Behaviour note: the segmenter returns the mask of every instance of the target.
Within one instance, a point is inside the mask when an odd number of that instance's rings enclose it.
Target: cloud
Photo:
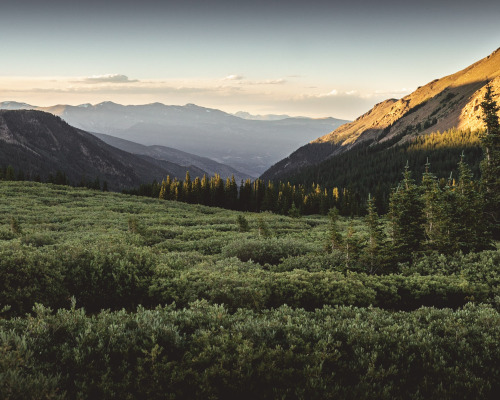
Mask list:
[[[244,78],[243,76],[234,74],[230,74],[232,75],[229,75],[222,79],[225,81],[236,81],[243,80]]]
[[[278,85],[283,84],[287,82],[285,79],[279,78],[281,79],[270,79],[262,81],[259,81],[249,82],[249,84],[260,85]]]
[[[9,90],[9,92],[16,93],[34,93],[47,94],[54,93],[67,94],[71,93],[80,94],[128,94],[132,95],[137,94],[161,94],[165,95],[186,94],[203,94],[226,95],[230,95],[238,92],[242,89],[238,87],[231,87],[221,86],[209,87],[158,85],[154,84],[141,84],[139,85],[100,86],[82,86],[60,87],[58,88],[54,87],[18,89]]]
[[[318,98],[318,99],[331,97],[338,96],[339,94],[339,92],[335,89],[334,89],[327,93],[313,94],[305,94],[298,97],[302,99],[314,98]]]
[[[81,83],[81,82],[89,84],[114,83],[122,84],[125,83],[129,83],[140,82],[137,80],[133,80],[129,79],[126,75],[118,74],[107,74],[105,75],[96,75],[84,78],[81,81],[77,81],[73,83]]]

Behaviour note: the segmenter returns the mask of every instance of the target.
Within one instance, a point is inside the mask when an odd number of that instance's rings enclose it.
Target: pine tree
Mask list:
[[[201,204],[202,202],[202,190],[201,181],[199,177],[196,177],[192,185],[192,199],[193,203],[197,204]]]
[[[274,185],[271,181],[268,181],[268,183],[265,189],[265,192],[262,205],[261,208],[263,211],[274,211],[276,206],[276,195]]]
[[[366,270],[369,274],[373,274],[377,272],[381,272],[385,266],[384,252],[386,239],[380,219],[375,207],[375,200],[369,195],[367,205],[367,215],[365,219],[368,229],[368,242],[363,255],[363,263],[365,266]]]
[[[250,228],[249,229],[249,224],[246,218],[242,215],[238,215],[237,218],[237,222],[239,229],[240,232],[248,232]]]
[[[288,215],[293,218],[300,218],[301,214],[300,215],[300,210],[296,207],[295,202],[293,202],[291,207],[288,212]]]
[[[259,235],[260,237],[267,238],[271,237],[271,232],[266,222],[262,216],[259,216],[258,223],[258,229]]]
[[[225,207],[234,210],[237,208],[238,200],[238,189],[237,185],[235,181],[234,175],[231,176],[233,177],[226,179],[225,194],[226,203]]]
[[[486,126],[486,133],[480,138],[484,153],[484,159],[481,164],[481,184],[485,202],[484,209],[494,237],[496,240],[500,239],[500,125],[498,115],[499,108],[493,97],[492,89],[490,83],[486,87],[486,91],[484,99],[481,105],[484,115],[483,120]]]
[[[201,181],[201,190],[202,204],[207,206],[211,205],[210,184],[208,177],[204,174]]]
[[[483,212],[484,204],[483,199],[479,192],[477,185],[473,180],[473,176],[469,167],[465,162],[463,152],[459,164],[459,175],[456,192],[457,194],[457,213],[459,217],[457,221],[459,250],[464,252],[477,251],[491,248],[491,242]]]
[[[392,232],[392,243],[396,259],[402,261],[409,260],[413,253],[423,250],[423,243],[425,239],[423,209],[423,205],[418,188],[411,176],[408,163],[407,163],[404,174],[404,178],[400,185],[392,194],[390,200],[390,216]]]
[[[192,198],[191,193],[192,189],[192,185],[190,176],[189,171],[186,171],[185,179],[182,186],[183,197],[183,201],[190,203],[192,202]]]
[[[165,200],[166,198],[166,184],[165,180],[162,180],[162,182],[160,190],[159,199],[161,200]]]
[[[336,208],[334,208],[329,211],[328,215],[329,219],[329,233],[327,242],[326,247],[327,252],[341,251],[343,248],[343,239],[342,235],[339,230],[338,226],[339,210]]]
[[[212,204],[217,207],[224,207],[225,193],[224,182],[220,176],[219,174],[215,174],[211,181],[212,197]]]
[[[426,237],[425,247],[430,250],[437,250],[446,247],[448,242],[444,243],[442,242],[443,238],[444,225],[446,224],[445,217],[444,201],[442,192],[437,179],[430,171],[430,164],[428,160],[425,166],[425,171],[422,177],[422,189],[423,211],[425,219],[424,223],[425,239]]]

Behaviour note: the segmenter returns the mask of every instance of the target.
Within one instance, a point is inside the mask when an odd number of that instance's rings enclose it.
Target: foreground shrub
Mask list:
[[[67,398],[98,399],[274,399],[278,398],[309,399],[494,399],[500,389],[500,316],[493,308],[469,305],[458,311],[423,308],[413,312],[391,312],[370,308],[362,309],[351,307],[325,308],[312,312],[284,307],[259,313],[243,310],[231,314],[223,307],[196,301],[188,309],[180,310],[168,307],[151,310],[139,309],[134,313],[105,311],[89,318],[82,310],[60,310],[54,315],[44,307],[37,307],[36,316],[0,322],[0,341],[0,367],[19,356],[27,367],[11,380],[0,374],[2,393],[10,393],[31,378],[45,384],[26,386],[31,398],[45,398],[44,393],[53,393],[57,382],[57,393],[65,393]],[[23,350],[16,343],[25,343]]]

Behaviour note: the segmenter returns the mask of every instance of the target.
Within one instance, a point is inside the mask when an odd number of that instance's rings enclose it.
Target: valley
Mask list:
[[[228,113],[191,104],[173,107],[158,103],[126,107],[110,101],[72,106],[37,107],[8,100],[0,106],[0,398],[11,399],[428,399],[494,399],[500,388],[500,50],[454,74],[430,82],[402,98],[385,100],[352,122],[335,119],[292,118],[281,114]],[[87,85],[140,83],[121,74],[86,78]],[[247,82],[243,76],[229,75],[224,81]],[[284,84],[280,81],[252,82],[256,85]],[[317,98],[339,96],[334,90]]]

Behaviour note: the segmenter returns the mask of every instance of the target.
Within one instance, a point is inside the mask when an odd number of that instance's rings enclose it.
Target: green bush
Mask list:
[[[247,261],[251,260],[262,265],[267,264],[276,265],[283,259],[287,257],[302,255],[312,250],[312,246],[302,241],[288,238],[273,238],[269,239],[251,239],[234,241],[222,248],[222,253],[223,257],[236,257],[243,261]]]

